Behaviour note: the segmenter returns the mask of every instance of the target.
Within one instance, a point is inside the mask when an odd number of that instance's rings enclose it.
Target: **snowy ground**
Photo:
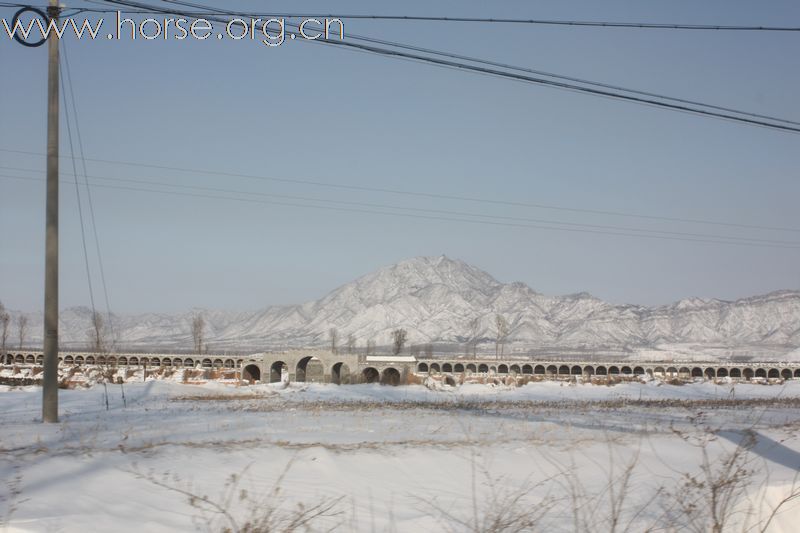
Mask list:
[[[104,386],[61,391],[61,423],[50,426],[39,423],[41,388],[0,389],[0,522],[10,531],[133,531],[220,530],[258,520],[278,532],[307,521],[312,530],[371,531],[610,531],[616,519],[616,531],[641,531],[655,526],[669,530],[710,530],[709,498],[716,480],[718,500],[731,501],[717,513],[730,520],[723,530],[740,531],[762,520],[791,492],[800,466],[800,382],[777,385],[695,383],[679,386],[651,382],[598,386],[541,382],[518,388],[476,385],[430,390],[422,386],[384,387],[377,385],[265,385],[237,388],[216,383],[198,386],[152,381],[108,386],[108,410]],[[782,505],[767,531],[793,531],[800,519],[800,498]]]

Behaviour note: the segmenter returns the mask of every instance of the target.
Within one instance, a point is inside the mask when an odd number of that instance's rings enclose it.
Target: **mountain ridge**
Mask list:
[[[611,304],[585,292],[561,296],[546,296],[521,282],[501,283],[486,272],[459,260],[443,256],[410,258],[366,274],[327,293],[320,299],[294,305],[275,306],[251,312],[196,310],[179,313],[113,314],[114,329],[120,346],[132,348],[192,348],[189,326],[193,313],[202,312],[206,318],[206,337],[212,349],[262,350],[328,345],[328,330],[336,328],[343,344],[351,333],[362,347],[369,340],[388,346],[390,331],[399,327],[407,329],[410,344],[434,343],[441,347],[456,347],[478,338],[478,350],[493,351],[496,336],[495,315],[502,315],[508,322],[510,331],[504,348],[510,352],[603,352],[626,354],[658,351],[736,356],[786,355],[800,347],[800,291],[781,290],[731,301],[692,297],[655,307],[632,304]],[[65,309],[61,315],[61,336],[64,347],[85,343],[91,312],[87,307]],[[41,342],[41,313],[30,313],[29,342]]]

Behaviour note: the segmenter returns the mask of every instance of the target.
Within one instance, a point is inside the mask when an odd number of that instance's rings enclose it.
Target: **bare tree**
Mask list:
[[[6,350],[10,320],[10,315],[5,309],[4,305],[0,301],[0,363],[5,364]]]
[[[509,333],[509,326],[507,320],[501,314],[497,314],[495,318],[496,332],[496,359],[499,359],[503,354],[504,344]]]
[[[476,317],[469,322],[468,341],[468,348],[472,347],[471,348],[473,358],[476,358],[477,345],[479,340],[479,336],[481,329],[481,321],[480,317]]]
[[[402,350],[408,338],[408,335],[406,330],[402,328],[399,328],[392,331],[391,335],[393,344],[393,354],[398,355]]]
[[[355,335],[351,334],[348,335],[347,344],[347,350],[349,354],[351,354],[355,353],[357,341]]]
[[[203,352],[203,344],[205,325],[205,319],[201,313],[197,313],[192,317],[191,332],[193,340],[195,353],[200,354]]]
[[[18,333],[19,345],[19,349],[22,350],[24,343],[25,338],[27,334],[28,326],[28,318],[25,314],[20,314],[17,318]]]
[[[333,327],[329,329],[329,335],[331,350],[332,353],[336,355],[338,347],[339,334],[337,328]]]
[[[97,353],[104,353],[106,350],[106,326],[102,315],[98,311],[93,311],[91,319],[91,327],[87,332],[87,336],[89,343],[89,350]]]

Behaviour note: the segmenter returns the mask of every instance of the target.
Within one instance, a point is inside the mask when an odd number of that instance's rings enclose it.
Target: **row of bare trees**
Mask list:
[[[107,338],[107,326],[103,317],[99,312],[93,312],[91,319],[91,326],[87,333],[87,338],[90,350],[101,353],[109,349]],[[206,321],[201,312],[193,315],[190,327],[195,353],[202,353],[209,349],[205,340]],[[504,316],[497,314],[495,318],[495,328],[496,332],[495,349],[496,358],[503,357],[504,345],[511,329]],[[11,319],[1,301],[0,304],[0,353],[5,354]],[[468,343],[468,352],[470,348],[474,357],[477,353],[477,346],[480,340],[481,324],[480,318],[476,318],[469,322]],[[408,331],[402,328],[391,331],[392,351],[395,355],[401,354],[408,340]],[[21,313],[16,320],[19,348],[22,349],[28,330],[28,317]],[[340,334],[335,327],[329,329],[330,348],[333,354],[339,353]],[[357,347],[357,338],[352,334],[348,334],[345,345],[348,354],[355,354]],[[366,342],[366,353],[375,353],[375,342],[371,339]],[[424,347],[426,355],[431,356],[433,351],[432,345],[428,344]]]
[[[408,334],[405,329],[399,328],[391,332],[393,354],[397,355],[402,352],[408,338]],[[335,354],[339,353],[339,343],[340,335],[336,327],[331,327],[328,332],[331,352]],[[354,334],[349,334],[346,341],[346,349],[348,354],[355,354],[357,347],[357,339]],[[375,352],[375,340],[369,339],[366,344],[366,353],[371,354]]]
[[[11,325],[11,318],[10,313],[6,310],[4,305],[0,301],[0,354],[5,355],[7,347],[9,332]],[[23,348],[28,331],[29,317],[23,314],[19,314],[16,318],[17,334],[19,350]]]
[[[510,333],[510,326],[506,318],[502,315],[496,314],[494,319],[495,345],[495,355],[497,359],[501,358],[504,353],[504,346]],[[481,317],[476,317],[468,324],[467,343],[467,352],[471,352],[474,358],[477,356],[477,346],[481,340],[482,322]]]
[[[510,326],[507,320],[503,315],[497,314],[494,319],[495,339],[495,355],[498,360],[504,355],[504,347],[510,332]],[[468,340],[467,349],[472,352],[474,358],[477,354],[477,346],[481,339],[482,323],[479,316],[469,322]],[[408,332],[401,327],[390,332],[393,355],[401,353],[408,340]],[[337,328],[333,327],[328,331],[331,352],[335,354],[339,352],[340,334]],[[347,338],[346,343],[347,354],[352,354],[356,352],[357,338],[351,333]],[[429,343],[424,346],[426,356],[432,356],[433,346]],[[374,352],[374,341],[369,340],[367,344],[367,353]],[[418,346],[413,348],[416,351],[420,350]]]
[[[103,352],[108,349],[107,342],[106,324],[101,314],[97,312],[93,312],[91,319],[91,326],[87,333],[88,344],[91,351],[98,352]],[[8,347],[8,341],[11,324],[11,315],[0,301],[0,354],[5,355]],[[19,350],[23,349],[29,328],[29,319],[27,315],[19,314],[16,318],[17,336]]]

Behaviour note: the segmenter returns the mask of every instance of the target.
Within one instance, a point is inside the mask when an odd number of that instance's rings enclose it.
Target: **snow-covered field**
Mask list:
[[[517,388],[476,385],[448,388],[273,384],[238,388],[214,382],[201,386],[153,381],[61,391],[61,423],[40,424],[41,388],[0,389],[0,523],[9,531],[158,531],[245,529],[248,524],[270,530],[410,531],[641,531],[657,527],[665,530],[710,531],[714,514],[726,521],[722,531],[761,530],[772,510],[793,492],[800,463],[800,381],[777,385],[695,383],[679,386],[650,382],[605,386],[544,382]],[[800,519],[800,499],[785,503],[768,525],[767,531],[795,531]]]

